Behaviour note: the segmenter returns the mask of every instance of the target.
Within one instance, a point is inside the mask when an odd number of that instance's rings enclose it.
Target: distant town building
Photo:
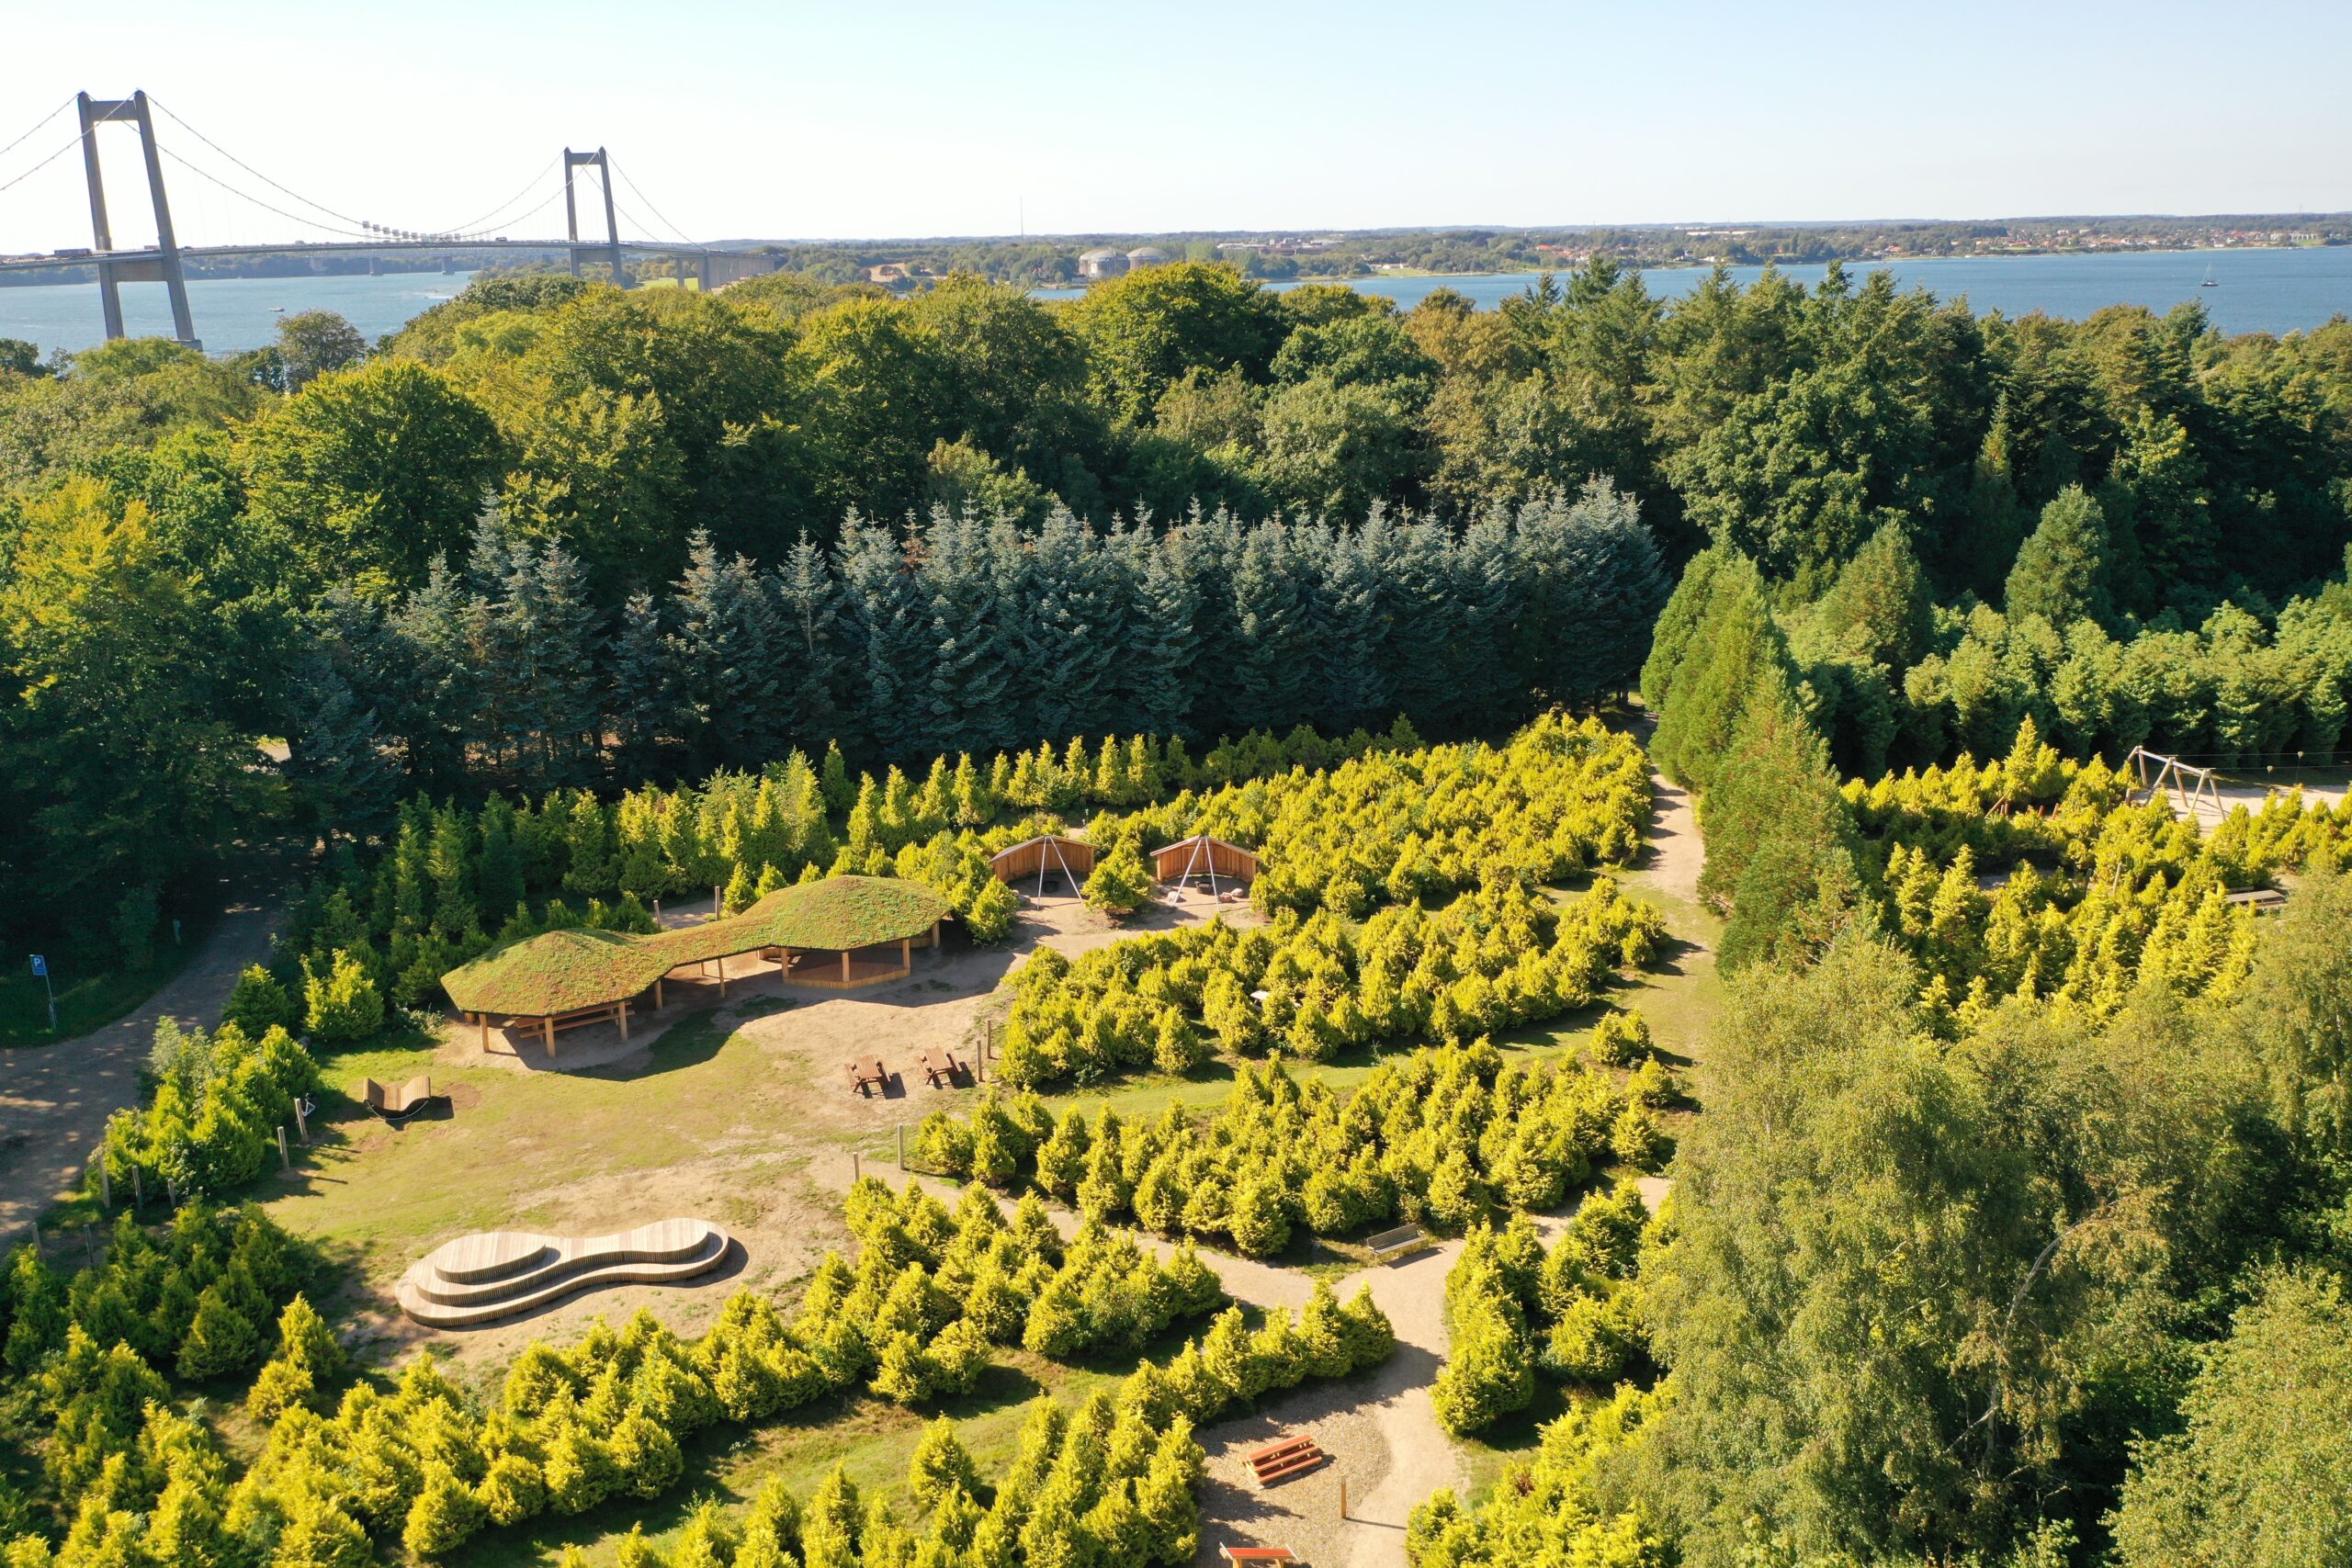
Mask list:
[[[1129,270],[1130,259],[1127,254],[1110,247],[1098,247],[1082,254],[1079,259],[1079,274],[1083,278],[1096,280],[1118,276]]]
[[[1157,246],[1142,246],[1128,252],[1125,257],[1127,271],[1138,271],[1151,266],[1167,265],[1171,259],[1168,253]]]

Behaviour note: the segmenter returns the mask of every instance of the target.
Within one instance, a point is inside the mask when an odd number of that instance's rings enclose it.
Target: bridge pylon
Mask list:
[[[594,166],[600,174],[607,228],[607,243],[602,247],[606,253],[616,286],[626,290],[632,285],[624,265],[607,151],[601,146],[593,152],[578,152],[567,147],[563,152],[565,199],[571,276],[581,275],[582,246],[572,173],[577,167]]]
[[[192,347],[202,347],[194,331],[183,263],[170,214],[150,105],[142,89],[126,100],[97,100],[85,92],[76,95],[106,336],[110,342],[126,336],[119,286],[125,281],[163,281],[166,287],[176,341]],[[97,126],[111,121],[131,122],[138,129],[157,231],[156,255],[131,260],[110,260],[113,248],[96,135]]]

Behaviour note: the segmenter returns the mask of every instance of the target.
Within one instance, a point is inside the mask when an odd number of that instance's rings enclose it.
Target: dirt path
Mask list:
[[[283,916],[282,897],[266,863],[233,863],[221,870],[216,890],[219,913],[201,946],[177,976],[131,1014],[76,1039],[0,1053],[0,1239],[12,1242],[48,1207],[73,1190],[110,1113],[138,1100],[137,1071],[151,1048],[156,1022],[168,1016],[188,1025],[214,1023],[243,968],[266,959]]]
[[[1703,844],[1688,792],[1655,772],[1652,776],[1654,804],[1651,822],[1645,837],[1648,853],[1635,869],[1634,877],[1673,897],[1696,904],[1698,897],[1698,885],[1704,863]]]

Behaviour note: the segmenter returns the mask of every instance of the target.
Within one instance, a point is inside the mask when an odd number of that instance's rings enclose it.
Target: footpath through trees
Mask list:
[[[112,1112],[140,1103],[139,1070],[150,1053],[158,1021],[169,1017],[188,1029],[216,1023],[243,969],[266,961],[286,912],[274,863],[248,859],[228,862],[218,873],[216,918],[201,946],[177,976],[130,1014],[73,1040],[0,1052],[0,1244],[28,1238],[28,1227],[49,1207],[73,1193]]]

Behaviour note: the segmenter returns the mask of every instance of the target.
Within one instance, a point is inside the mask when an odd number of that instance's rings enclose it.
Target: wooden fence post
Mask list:
[[[290,1156],[286,1131],[282,1123],[276,1128],[277,1142],[281,1157],[281,1169],[290,1171]]]
[[[853,1186],[861,1179],[860,1163],[859,1155],[854,1150],[852,1154],[853,1172]]]
[[[1344,1521],[1349,1517],[1348,1507],[1347,1481],[1342,1476],[1339,1482],[1339,1517]]]
[[[905,1127],[902,1121],[897,1127],[898,1158],[899,1168],[902,1173],[907,1169],[905,1145]]]
[[[143,1207],[143,1184],[141,1167],[134,1163],[132,1168],[134,1190],[134,1212]]]
[[[308,1146],[307,1118],[301,1100],[297,1099],[293,1107],[297,1121],[299,1140],[304,1146]]]
[[[111,1212],[111,1194],[110,1175],[105,1156],[105,1151],[102,1145],[99,1151],[98,1169],[101,1180],[101,1192],[102,1209]]]

